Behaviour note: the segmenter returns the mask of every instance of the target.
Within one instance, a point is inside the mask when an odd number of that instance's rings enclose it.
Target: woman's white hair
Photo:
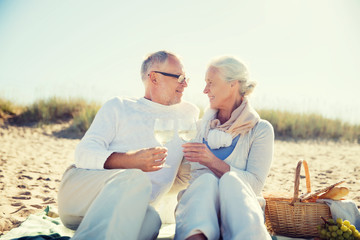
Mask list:
[[[214,59],[209,63],[208,68],[212,67],[218,70],[223,80],[228,82],[237,81],[240,83],[240,92],[241,96],[246,96],[250,94],[254,89],[257,83],[249,80],[249,75],[248,70],[245,64],[235,57],[229,56],[223,56]]]

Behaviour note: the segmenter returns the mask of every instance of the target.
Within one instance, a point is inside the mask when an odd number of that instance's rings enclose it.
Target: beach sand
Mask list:
[[[60,133],[69,124],[55,124],[39,128],[6,126],[0,127],[0,235],[17,226],[31,214],[43,211],[45,207],[49,205],[57,207],[57,193],[62,175],[66,168],[74,162],[74,150],[79,140],[68,138]],[[351,193],[345,198],[354,200],[360,209],[360,144],[326,142],[304,141],[299,142],[289,141],[275,141],[275,154],[271,170],[263,192],[284,192],[293,193],[294,175],[296,164],[301,159],[307,160],[309,166],[312,186],[313,191],[330,185],[343,179],[347,181],[341,185],[349,188]],[[300,190],[306,191],[305,181],[302,176]]]

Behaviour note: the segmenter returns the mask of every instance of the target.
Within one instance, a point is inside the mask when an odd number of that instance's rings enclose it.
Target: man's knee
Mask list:
[[[82,216],[75,216],[63,214],[61,214],[60,217],[61,220],[64,225],[65,226],[70,229],[72,230],[76,230],[80,224],[83,218]]]
[[[106,181],[105,185],[108,186],[112,186],[116,188],[120,185],[126,184],[132,187],[133,188],[140,186],[140,187],[148,192],[151,192],[152,188],[152,184],[149,178],[146,173],[139,169],[127,169],[124,171],[122,171],[115,174],[110,178]]]
[[[97,190],[99,191],[91,197],[94,198],[89,202],[89,206],[85,206],[77,204],[72,204],[71,200],[71,196],[67,199],[63,201],[59,201],[59,214],[63,223],[69,228],[76,229],[82,220],[87,211],[88,207],[95,201],[98,199],[102,199],[106,198],[108,205],[116,205],[120,198],[128,195],[142,193],[142,197],[150,197],[152,189],[151,183],[147,175],[142,171],[138,169],[128,169],[124,170],[115,171],[117,170],[111,170],[108,172],[109,176],[106,181],[104,181],[102,188]],[[59,198],[60,200],[63,198]]]
[[[153,207],[149,206],[145,215],[139,235],[139,240],[149,240],[156,239],[159,233],[159,229],[161,228],[161,224],[162,224],[159,214],[157,212]]]

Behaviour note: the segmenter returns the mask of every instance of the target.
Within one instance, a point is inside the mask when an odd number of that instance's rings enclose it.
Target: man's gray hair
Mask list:
[[[256,85],[256,82],[250,82],[249,77],[248,69],[247,69],[246,65],[236,58],[231,56],[224,56],[212,60],[208,66],[209,67],[213,67],[219,71],[219,72],[222,77],[222,79],[228,82],[237,81],[240,83],[240,95],[242,96],[246,96],[250,94],[254,89]]]
[[[141,77],[144,82],[146,80],[149,69],[154,65],[158,64],[162,64],[166,62],[168,60],[169,56],[172,56],[178,58],[176,55],[170,52],[166,51],[157,51],[159,52],[152,53],[146,56],[141,66]]]

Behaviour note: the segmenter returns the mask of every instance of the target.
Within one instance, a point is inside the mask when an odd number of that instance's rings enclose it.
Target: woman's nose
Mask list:
[[[207,94],[209,91],[207,86],[206,85],[203,91],[204,94]]]

